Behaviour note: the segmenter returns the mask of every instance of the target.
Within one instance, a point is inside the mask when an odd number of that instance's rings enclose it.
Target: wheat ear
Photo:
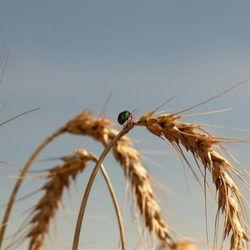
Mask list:
[[[238,188],[230,175],[237,173],[236,169],[231,165],[227,159],[216,151],[218,148],[223,150],[220,140],[206,132],[198,125],[189,123],[180,122],[181,115],[175,114],[164,115],[154,118],[154,111],[148,113],[141,117],[137,123],[137,125],[144,126],[153,134],[167,140],[177,150],[178,154],[182,156],[186,159],[182,150],[181,145],[187,150],[191,152],[196,161],[200,161],[204,166],[204,168],[209,170],[212,176],[218,196],[217,202],[218,204],[218,212],[221,212],[224,216],[224,226],[223,233],[224,239],[231,233],[231,239],[230,250],[246,250],[247,241],[249,241],[249,237],[247,235],[247,227],[242,208],[242,198]]]
[[[129,144],[121,140],[113,147],[113,151],[116,159],[123,167],[125,175],[130,181],[132,190],[136,198],[137,204],[144,222],[145,226],[155,235],[157,235],[161,242],[162,247],[171,250],[192,250],[197,249],[195,245],[188,241],[183,239],[181,240],[175,240],[171,235],[171,231],[169,227],[162,216],[160,207],[155,197],[151,184],[150,175],[146,169],[142,166],[140,153]]]
[[[44,240],[47,233],[48,235],[50,221],[54,218],[62,198],[63,191],[69,188],[71,180],[75,180],[78,175],[83,172],[87,165],[88,161],[97,161],[97,159],[94,155],[89,153],[85,150],[77,150],[75,154],[71,156],[63,157],[63,164],[53,168],[49,170],[48,179],[47,183],[42,188],[45,192],[42,198],[38,202],[34,208],[32,213],[33,215],[29,223],[32,225],[25,238],[30,238],[29,247],[30,250],[38,250],[43,248]],[[117,200],[115,196],[113,188],[106,171],[102,165],[101,170],[106,182],[110,192],[115,208],[118,221],[122,245],[124,245],[125,240],[122,219]]]

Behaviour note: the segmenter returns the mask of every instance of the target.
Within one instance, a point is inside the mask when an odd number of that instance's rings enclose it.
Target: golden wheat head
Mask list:
[[[31,250],[35,250],[42,249],[45,237],[49,230],[49,225],[52,219],[54,218],[61,201],[63,192],[65,189],[69,188],[70,184],[70,180],[75,180],[76,176],[84,170],[88,161],[92,160],[91,158],[78,154],[76,154],[71,156],[62,158],[63,164],[50,169],[48,175],[46,184],[42,188],[44,191],[44,195],[38,202],[35,206],[33,210],[33,215],[29,223],[32,225],[31,228],[25,237],[30,239],[29,248]]]
[[[218,212],[221,212],[224,216],[224,222],[223,237],[224,239],[231,234],[231,241],[230,250],[246,250],[249,239],[247,232],[247,226],[243,211],[242,210],[242,198],[238,188],[231,175],[237,172],[225,157],[220,154],[215,150],[219,148],[223,150],[219,139],[202,130],[199,125],[189,123],[185,123],[180,121],[181,116],[178,114],[163,115],[155,118],[151,116],[154,114],[150,112],[140,118],[136,125],[145,126],[150,132],[168,141],[174,148],[180,156],[186,159],[182,150],[182,147],[191,152],[195,159],[201,162],[210,172],[217,191]]]

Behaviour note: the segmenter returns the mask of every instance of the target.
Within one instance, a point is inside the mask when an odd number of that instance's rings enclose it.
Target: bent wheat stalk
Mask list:
[[[168,114],[153,118],[155,111],[152,111],[141,117],[137,123],[137,125],[144,126],[153,134],[169,142],[183,159],[188,163],[182,150],[181,146],[183,146],[186,150],[191,152],[195,160],[201,161],[205,169],[209,170],[212,176],[213,181],[215,185],[218,196],[217,202],[218,204],[218,212],[221,212],[224,216],[224,220],[223,237],[224,239],[231,234],[231,239],[230,250],[246,250],[247,241],[249,241],[249,237],[247,235],[247,226],[242,209],[243,206],[241,194],[237,186],[230,175],[235,174],[239,175],[235,168],[229,163],[230,162],[215,150],[219,148],[223,150],[220,139],[213,136],[206,132],[198,125],[189,123],[180,122],[181,114]]]
[[[78,175],[83,172],[86,167],[87,161],[92,161],[96,162],[97,158],[92,154],[89,153],[85,150],[77,150],[75,154],[71,156],[64,157],[61,159],[65,162],[61,165],[50,169],[48,177],[49,181],[44,185],[42,189],[45,190],[45,194],[43,196],[34,208],[32,213],[33,215],[29,223],[33,225],[28,232],[25,238],[30,238],[29,246],[29,250],[35,250],[42,249],[44,241],[46,234],[48,234],[50,221],[54,218],[62,198],[63,191],[70,187],[70,179],[75,180]],[[122,249],[125,249],[125,241],[123,225],[121,215],[119,208],[118,203],[113,190],[111,182],[104,167],[101,165],[101,170],[106,182],[110,192],[114,205],[118,221],[122,247]]]
[[[82,223],[87,203],[90,192],[96,176],[99,170],[104,159],[108,153],[109,151],[118,140],[124,135],[129,132],[129,130],[133,128],[134,124],[132,122],[131,125],[126,127],[117,134],[105,148],[101,155],[97,161],[94,170],[93,170],[88,182],[81,204],[79,211],[76,225],[75,230],[72,248],[72,250],[77,250],[78,248],[79,239],[81,230]]]

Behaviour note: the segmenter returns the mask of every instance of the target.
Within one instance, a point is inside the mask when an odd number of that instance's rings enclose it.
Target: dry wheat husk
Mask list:
[[[217,194],[218,211],[224,215],[224,223],[223,236],[224,240],[228,235],[231,235],[231,239],[230,250],[246,250],[249,239],[247,232],[247,225],[242,208],[243,206],[241,193],[230,175],[237,173],[236,169],[231,165],[227,159],[218,152],[218,148],[223,149],[219,139],[202,130],[199,125],[189,123],[185,123],[180,121],[181,116],[178,114],[170,114],[164,115],[154,118],[154,111],[148,113],[141,117],[137,123],[137,125],[145,126],[151,133],[168,141],[177,151],[180,156],[182,156],[185,161],[187,161],[182,150],[181,146],[192,153],[195,159],[201,162],[204,166],[204,168],[209,170],[216,188]]]

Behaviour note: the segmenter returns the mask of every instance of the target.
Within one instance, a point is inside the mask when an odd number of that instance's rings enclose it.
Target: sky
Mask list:
[[[178,111],[210,97],[250,77],[250,1],[0,1],[0,47],[9,50],[9,57],[0,88],[1,122],[27,110],[40,107],[39,110],[17,119],[0,127],[1,145],[1,160],[22,168],[28,158],[41,141],[64,123],[85,109],[90,109],[98,116],[111,92],[111,97],[102,115],[116,121],[118,114],[124,110],[136,110],[134,115],[137,119],[144,113],[157,107],[173,95],[177,96],[161,109],[166,112]],[[185,176],[179,159],[169,146],[140,128],[136,128],[129,134],[135,141],[135,146],[145,154],[145,163],[151,175],[170,190],[161,200],[163,212],[176,232],[194,239],[205,248],[206,240],[204,208],[204,200],[201,189],[187,170],[189,191],[186,187]],[[96,180],[87,211],[87,216],[81,238],[81,243],[84,249],[115,249],[118,243],[118,232],[112,205],[101,177]],[[208,123],[249,130],[250,122],[249,114],[250,82],[190,112],[192,114],[230,108],[228,112],[186,118],[188,122],[201,123]],[[55,221],[57,225],[57,235],[52,225],[51,238],[47,240],[46,249],[70,249],[76,218],[76,213],[83,191],[83,186],[87,179],[81,176],[65,197],[65,207],[72,212],[66,215],[62,211]],[[40,160],[71,154],[78,147],[87,148],[97,154],[101,153],[102,148],[89,139],[66,135],[54,142],[38,156]],[[14,184],[18,171],[3,164],[0,169],[1,185],[0,195],[2,203],[6,202]],[[125,187],[124,176],[119,166],[110,157],[105,164],[122,205]],[[32,207],[41,194],[16,204],[8,231],[8,235],[13,234],[25,217],[27,208]],[[126,228],[129,249],[136,249],[139,237],[138,230],[133,226],[132,203],[128,198],[125,214]],[[249,170],[249,144],[227,145],[244,167]],[[216,128],[211,131],[217,135],[250,138],[249,133]],[[43,181],[27,180],[20,191],[20,197],[41,186]],[[212,242],[214,217],[217,207],[211,202],[211,217],[209,221],[210,242]],[[53,162],[38,162],[32,167],[41,169],[53,166]],[[19,248],[26,249],[27,242]],[[122,128],[116,123],[117,130]],[[1,208],[0,215],[5,211]]]

